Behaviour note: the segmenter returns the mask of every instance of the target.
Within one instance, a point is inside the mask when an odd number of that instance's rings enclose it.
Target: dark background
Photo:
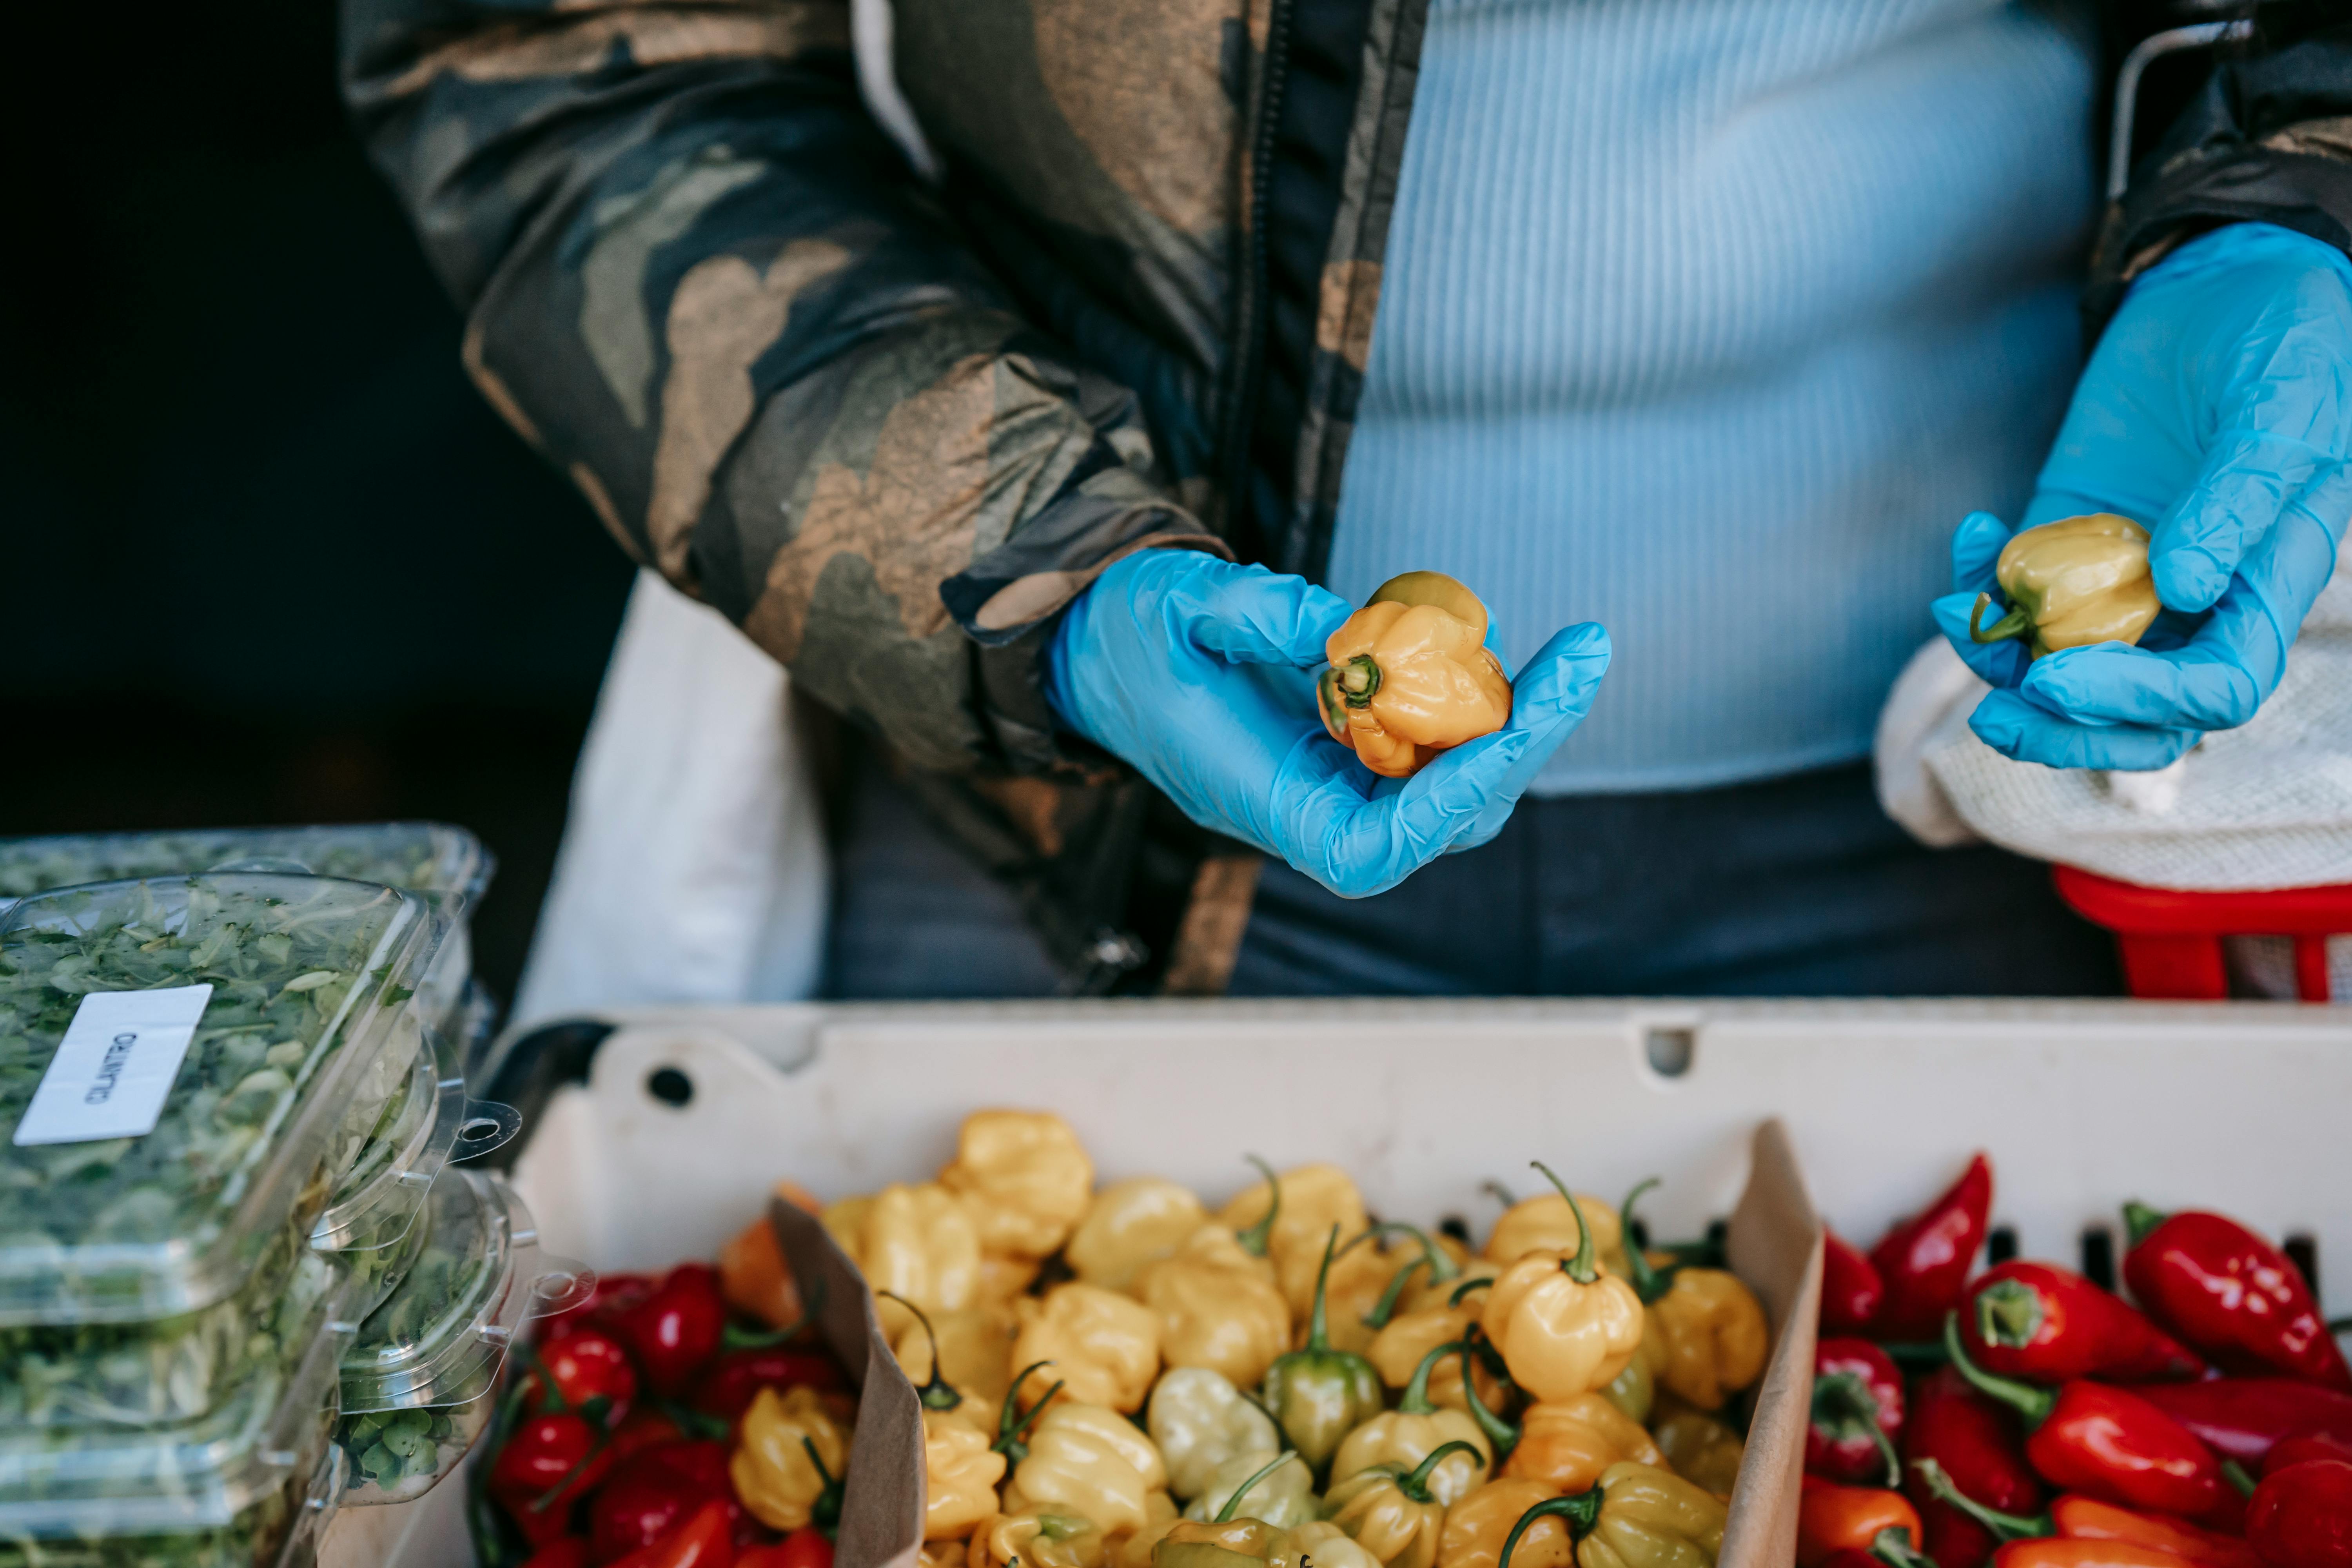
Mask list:
[[[37,7],[13,54],[21,74],[10,123],[10,279],[0,306],[0,467],[9,500],[0,616],[10,646],[0,695],[0,833],[430,816],[465,824],[486,838],[502,866],[476,925],[478,970],[502,999],[510,998],[561,828],[571,769],[633,571],[582,503],[480,403],[458,365],[459,321],[349,132],[334,91],[334,6],[326,0],[253,0],[228,7]]]

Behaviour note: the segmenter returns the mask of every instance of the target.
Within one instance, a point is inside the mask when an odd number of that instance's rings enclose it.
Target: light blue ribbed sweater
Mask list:
[[[1487,598],[1515,664],[1560,626],[1591,618],[1609,627],[1616,657],[1590,717],[1537,782],[1537,793],[1679,788],[1761,777],[1866,755],[1878,704],[1905,658],[1931,631],[1927,602],[1945,586],[1949,531],[1974,507],[2017,515],[2077,370],[2076,278],[2094,206],[2090,125],[2096,58],[2087,27],[2053,8],[1963,0],[1433,0],[1374,335],[1328,577],[1351,601],[1402,569],[1441,568]]]

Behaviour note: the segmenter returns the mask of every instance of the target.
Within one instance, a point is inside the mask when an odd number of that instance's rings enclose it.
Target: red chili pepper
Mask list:
[[[833,1568],[835,1549],[834,1542],[813,1525],[789,1533],[782,1542],[751,1549],[738,1557],[734,1568]]]
[[[2242,1497],[2226,1481],[2218,1458],[2186,1428],[2150,1403],[2127,1390],[2077,1378],[2051,1390],[1993,1375],[1975,1366],[1966,1353],[1954,1312],[1946,1322],[1945,1340],[1953,1365],[1982,1392],[2016,1408],[2028,1423],[2027,1458],[2047,1482],[2134,1508],[2216,1521],[2233,1519],[2242,1510]]]
[[[2015,1259],[1996,1266],[1969,1283],[1960,1308],[1963,1340],[1980,1365],[1998,1374],[2047,1383],[2093,1376],[2128,1381],[2178,1380],[2200,1376],[2206,1363],[2120,1299],[2074,1272],[2048,1263]]]
[[[775,1346],[725,1352],[700,1374],[688,1402],[694,1409],[729,1422],[740,1418],[761,1387],[809,1386],[822,1393],[845,1390],[846,1382],[835,1360],[826,1352]]]
[[[637,1391],[637,1376],[626,1349],[614,1336],[601,1328],[583,1325],[545,1342],[531,1357],[531,1370],[522,1381],[533,1402],[550,1404],[556,1409],[576,1409],[596,1423],[609,1427],[624,1420]],[[551,1401],[541,1386],[542,1372],[553,1389]]]
[[[705,1504],[663,1538],[617,1559],[614,1568],[733,1568],[736,1559],[730,1521],[724,1506],[714,1500]]]
[[[2246,1508],[2247,1540],[2269,1568],[2352,1568],[2352,1462],[2321,1458],[2283,1467],[2268,1474],[2255,1490]]]
[[[2291,1465],[2315,1460],[2336,1460],[2352,1462],[2352,1443],[2333,1436],[2299,1436],[2282,1439],[2263,1459],[2262,1473],[2264,1477]]]
[[[613,1322],[617,1332],[632,1351],[646,1385],[658,1394],[669,1395],[683,1390],[719,1351],[728,1319],[715,1268],[690,1261],[673,1268],[648,1294],[620,1310]]]
[[[2013,1542],[2000,1547],[1992,1559],[1993,1568],[2191,1568],[2187,1560],[2170,1552],[2135,1543],[2042,1538]]]
[[[2076,1493],[2060,1496],[2044,1514],[2024,1516],[1985,1508],[1955,1487],[1937,1466],[1922,1465],[1920,1474],[1938,1500],[1967,1513],[2000,1541],[2048,1538],[2119,1542],[2168,1552],[2201,1568],[2263,1568],[2245,1541],[2164,1515],[2143,1513]]]
[[[547,1545],[567,1533],[573,1503],[596,1487],[614,1460],[610,1448],[600,1446],[601,1434],[577,1414],[555,1413],[528,1416],[516,1426],[493,1459],[487,1488],[534,1548]]]
[[[2259,1465],[2275,1444],[2287,1436],[2317,1436],[2352,1443],[2352,1396],[2294,1377],[2220,1378],[2178,1384],[2141,1384],[2133,1391],[2171,1415],[2222,1456],[2247,1465]]]
[[[590,1543],[584,1536],[567,1535],[541,1547],[522,1563],[522,1568],[591,1568]]]
[[[1906,1491],[1919,1510],[1925,1531],[1925,1551],[1942,1568],[1979,1568],[1993,1555],[1998,1538],[1961,1510],[1937,1499],[1917,1468],[1921,1461],[1935,1461],[1968,1496],[2000,1510],[2018,1513],[2038,1510],[2045,1493],[2026,1457],[2014,1412],[1977,1392],[1957,1370],[1945,1365],[1916,1383],[1909,1404],[1904,1445],[1906,1465]]]
[[[671,1416],[655,1408],[642,1407],[633,1410],[612,1432],[609,1444],[615,1463],[638,1450],[659,1444],[680,1441],[687,1436]]]
[[[1895,1445],[1904,1426],[1905,1405],[1901,1373],[1886,1352],[1865,1340],[1833,1337],[1819,1342],[1805,1465],[1807,1471],[1836,1481],[1900,1486],[1903,1473]]]
[[[1987,1157],[1979,1152],[1955,1184],[1918,1215],[1894,1226],[1869,1255],[1885,1286],[1885,1302],[1871,1325],[1874,1338],[1895,1342],[1932,1340],[1939,1334],[1946,1314],[1957,1306],[1987,1231],[1993,1190],[1992,1172]]]
[[[2151,1316],[2231,1372],[2279,1371],[2352,1394],[2352,1374],[2299,1270],[2284,1254],[2247,1227],[2223,1215],[2189,1210],[2167,1215],[2136,1203],[2125,1208],[2133,1243],[2124,1263],[2125,1279]]]
[[[656,1281],[651,1276],[632,1273],[599,1274],[586,1298],[537,1322],[536,1334],[544,1341],[592,1321],[608,1322],[653,1289]]]
[[[1824,1258],[1820,1331],[1823,1335],[1857,1335],[1869,1333],[1885,1300],[1885,1285],[1871,1259],[1836,1233],[1824,1229]]]
[[[614,1468],[590,1503],[590,1531],[594,1561],[605,1564],[655,1543],[708,1503],[723,1503],[730,1533],[744,1516],[731,1491],[726,1446],[715,1441],[673,1441],[642,1448]]]
[[[1886,1532],[1895,1533],[1906,1546],[1916,1549],[1922,1531],[1916,1510],[1902,1493],[1887,1489],[1843,1486],[1807,1474],[1802,1480],[1796,1556],[1797,1568],[1821,1568],[1830,1555],[1842,1550],[1872,1551]]]

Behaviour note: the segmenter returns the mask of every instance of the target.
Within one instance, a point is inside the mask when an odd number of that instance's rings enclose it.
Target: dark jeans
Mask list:
[[[2121,991],[2112,939],[2068,912],[2053,892],[2045,866],[1987,847],[1934,851],[1916,845],[1877,808],[1866,763],[1752,784],[1685,793],[1527,799],[1491,845],[1439,859],[1386,895],[1342,900],[1282,864],[1267,862],[1230,989],[1235,995],[1450,994],[2105,995]],[[1057,978],[1005,894],[934,831],[877,768],[856,779],[837,845],[828,993],[839,998],[1002,997],[1053,994]]]

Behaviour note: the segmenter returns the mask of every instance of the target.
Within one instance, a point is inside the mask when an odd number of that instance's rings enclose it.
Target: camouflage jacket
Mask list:
[[[1039,654],[1054,614],[1112,561],[1139,547],[1189,545],[1314,574],[1324,563],[1370,340],[1427,0],[894,0],[896,79],[940,165],[919,173],[864,107],[845,0],[343,0],[343,85],[360,129],[467,318],[462,357],[486,398],[578,488],[622,548],[725,614],[791,669],[797,689],[885,742],[933,814],[1018,891],[1076,989],[1220,989],[1245,919],[1255,862],[1189,823],[1111,760],[1055,729],[1040,691]],[[2256,217],[2352,245],[2352,34],[2307,0],[2263,6],[2261,36],[2213,66],[2104,223],[2087,298],[2095,320],[2136,271],[2200,226]],[[2106,27],[2114,50],[2220,6],[2116,4]]]

